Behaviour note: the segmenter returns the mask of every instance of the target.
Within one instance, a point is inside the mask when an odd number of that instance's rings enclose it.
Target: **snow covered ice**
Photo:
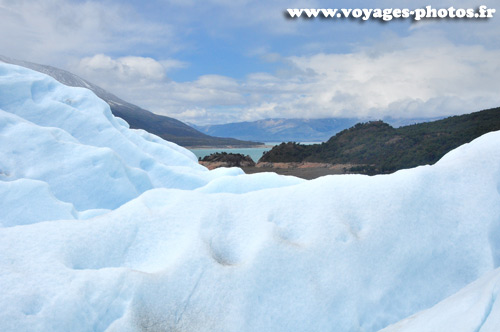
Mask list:
[[[500,292],[500,270],[497,269],[471,284],[464,289],[443,301],[432,308],[419,313],[384,329],[380,332],[409,332],[432,331],[470,331],[493,332],[499,331],[500,323],[500,301],[498,301],[498,296]]]
[[[113,117],[107,105],[88,90],[63,86],[47,76],[19,67],[0,63],[0,313],[0,331],[377,331],[386,327],[388,331],[500,331],[500,313],[498,305],[500,250],[500,132],[489,133],[447,154],[435,166],[424,166],[383,176],[329,176],[310,181],[270,174],[245,175],[237,168],[210,171],[197,164],[196,158],[187,150],[142,131],[131,130],[123,120]]]

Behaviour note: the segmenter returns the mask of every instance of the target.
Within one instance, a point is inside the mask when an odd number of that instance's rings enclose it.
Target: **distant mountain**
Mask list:
[[[66,85],[74,87],[82,87],[90,89],[99,97],[108,103],[110,106],[112,113],[128,122],[131,128],[138,129],[142,129],[159,136],[167,140],[183,146],[249,146],[262,144],[263,143],[245,141],[229,138],[213,137],[203,133],[191,127],[180,121],[170,117],[158,115],[127,102],[94,84],[89,82],[78,76],[69,72],[55,67],[18,60],[0,56],[0,61],[25,67],[48,75],[54,78],[58,81]]]
[[[201,132],[210,135],[228,137],[232,137],[244,140],[255,140],[267,142],[323,142],[339,132],[352,126],[363,120],[358,118],[335,118],[313,119],[291,119],[278,118],[274,119],[268,119],[249,122],[243,122],[214,125],[200,126],[192,125]],[[385,121],[396,127],[433,120],[425,118],[413,119],[386,118]]]
[[[276,119],[268,119],[251,122],[243,122],[204,126],[196,126],[194,127],[206,134],[218,136],[220,135],[233,137],[245,140],[256,140],[268,142],[296,141],[311,142],[323,141],[340,131],[353,125],[359,121],[358,119],[343,119],[339,118],[321,119],[288,119],[278,118]]]
[[[459,116],[455,116],[440,120],[395,128],[381,121],[374,121],[366,123],[358,123],[354,127],[341,131],[323,144],[305,145],[293,143],[283,143],[264,154],[259,161],[266,162],[314,162],[357,165],[348,171],[367,174],[390,173],[400,169],[435,163],[446,153],[488,132],[500,130],[500,107]]]

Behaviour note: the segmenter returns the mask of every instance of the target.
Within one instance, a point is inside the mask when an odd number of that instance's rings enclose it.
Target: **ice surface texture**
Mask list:
[[[0,160],[0,180],[11,181],[22,179],[38,180],[47,183],[55,199],[72,204],[77,211],[93,209],[114,209],[136,197],[147,190],[158,187],[169,188],[194,189],[207,185],[213,178],[218,178],[218,183],[231,182],[230,177],[244,173],[236,168],[211,172],[197,163],[196,157],[189,151],[141,130],[130,130],[123,120],[113,117],[108,105],[87,89],[64,86],[48,76],[19,67],[4,64],[0,64],[0,131],[1,139]],[[279,185],[295,184],[298,180],[283,180],[274,176]],[[36,198],[25,195],[34,204],[45,204]],[[63,213],[60,218],[53,217],[47,220],[68,218],[68,213]]]
[[[498,298],[500,291],[500,268],[483,277],[479,280],[469,285],[464,289],[436,305],[432,308],[419,313],[384,329],[380,332],[410,332],[433,331],[463,331],[486,332],[498,332],[500,329],[500,301]]]
[[[435,165],[400,171],[394,174],[370,177],[361,175],[329,176],[310,181],[270,174],[244,175],[238,168],[209,171],[198,165],[192,153],[147,133],[128,129],[124,122],[112,116],[107,105],[85,89],[68,88],[43,75],[14,66],[0,64],[0,308],[0,331],[376,331],[427,308],[415,318],[387,328],[391,331],[416,331],[433,322],[426,317],[439,313],[433,324],[438,331],[455,316],[469,317],[470,324],[456,324],[451,332],[493,331],[498,321],[498,271],[492,272],[500,262],[500,132],[490,133],[453,151]],[[441,303],[436,304],[487,273],[486,277]],[[480,302],[476,310],[459,310]]]

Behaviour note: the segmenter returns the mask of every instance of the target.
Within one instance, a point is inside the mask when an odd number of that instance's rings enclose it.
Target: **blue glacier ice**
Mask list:
[[[210,171],[199,165],[191,152],[143,131],[130,129],[124,121],[112,115],[107,104],[85,89],[67,87],[44,75],[16,66],[0,64],[0,331],[375,331],[385,328],[389,332],[432,331],[499,331],[500,322],[499,286],[500,242],[500,132],[489,133],[447,154],[436,164],[373,177],[358,175],[328,176],[309,181],[269,173],[246,175],[237,167]]]

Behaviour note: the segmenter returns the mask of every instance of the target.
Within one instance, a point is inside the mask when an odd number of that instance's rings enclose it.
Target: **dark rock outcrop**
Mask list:
[[[250,156],[246,156],[242,154],[238,154],[222,152],[222,153],[217,152],[205,157],[198,162],[210,169],[221,167],[251,167],[255,166],[255,163]]]

